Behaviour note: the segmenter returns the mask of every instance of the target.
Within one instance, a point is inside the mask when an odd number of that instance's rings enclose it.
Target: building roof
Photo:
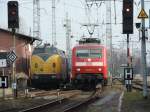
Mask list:
[[[25,39],[31,41],[33,41],[34,43],[35,40],[42,41],[42,39],[34,37],[31,36],[18,33],[16,33],[16,36],[19,38]],[[7,33],[12,34],[12,32],[8,30],[0,28],[0,31],[3,32]]]

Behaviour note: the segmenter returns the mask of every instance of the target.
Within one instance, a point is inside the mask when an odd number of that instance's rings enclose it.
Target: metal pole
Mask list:
[[[13,88],[14,98],[18,97],[17,96],[17,88],[16,77],[15,73],[16,75],[16,64],[14,60],[13,65]],[[16,45],[15,33],[16,31],[13,27],[12,31],[13,35],[13,45],[14,49],[13,50],[15,54],[16,52],[16,50],[15,49],[17,48],[15,47]]]
[[[30,51],[29,60],[29,84],[31,87],[31,58],[32,54],[31,45],[28,47],[30,47]]]
[[[64,21],[66,21],[64,25],[64,26],[66,29],[66,53],[69,60],[68,61],[70,67],[71,65],[71,21],[68,17],[68,13],[66,13],[66,20]],[[71,69],[69,66],[69,71],[70,73]]]
[[[70,46],[70,34],[71,30],[70,26],[71,28],[70,24],[70,20],[68,18],[68,13],[66,13],[66,22],[64,26],[66,27],[66,51],[67,55],[69,58],[70,60],[70,54],[71,56],[70,51],[71,47]]]
[[[112,32],[111,17],[111,1],[107,1],[109,2],[106,2],[106,22],[111,24],[106,24],[106,45],[109,50],[110,50],[110,54],[108,58],[110,59],[108,60],[110,67],[109,65],[109,70],[111,78],[115,76],[114,75],[112,71],[113,71],[113,66],[112,51]]]
[[[143,81],[143,96],[146,100],[147,96],[147,71],[146,67],[147,69],[146,60],[146,49],[145,34],[145,19],[142,19],[141,23],[142,21],[142,35],[141,48],[141,52],[142,66]],[[144,9],[144,0],[141,0],[141,9]]]
[[[127,67],[129,67],[130,66],[129,61],[129,34],[127,34]],[[131,91],[129,89],[129,84],[130,86],[129,81],[128,79],[126,82],[126,84],[127,92]]]
[[[129,34],[127,34],[127,66],[128,68],[130,66],[129,59],[130,61],[129,57],[130,59],[129,54]]]
[[[150,16],[149,18],[149,30],[150,28]],[[150,15],[150,9],[149,11],[149,17]]]
[[[3,88],[3,99],[5,99],[5,88]],[[4,75],[4,68],[2,69],[3,73],[3,77]]]

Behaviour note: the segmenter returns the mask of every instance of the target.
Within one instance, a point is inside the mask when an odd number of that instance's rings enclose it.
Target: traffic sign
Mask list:
[[[7,56],[8,52],[0,52],[0,68],[3,67],[7,67],[8,65],[7,60]]]
[[[0,88],[8,88],[8,76],[0,76]]]
[[[7,60],[5,59],[0,59],[0,67],[7,67]]]
[[[142,7],[142,9],[139,14],[138,17],[139,19],[143,19],[148,18],[148,16],[144,9]]]
[[[133,68],[127,68],[129,67],[125,68],[124,69],[124,79],[127,80],[133,80]]]
[[[16,59],[18,57],[16,55],[13,51],[11,52],[7,55],[7,59],[13,63]]]
[[[15,89],[16,89],[17,85],[16,83],[12,83],[12,88]]]

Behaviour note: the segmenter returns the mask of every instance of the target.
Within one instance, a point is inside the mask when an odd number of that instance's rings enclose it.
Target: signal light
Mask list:
[[[19,28],[19,23],[18,10],[18,2],[16,1],[9,1],[7,5],[8,5],[8,28]]]
[[[133,0],[123,0],[123,34],[132,34],[133,32]]]
[[[131,10],[128,8],[127,7],[126,12],[129,12]]]

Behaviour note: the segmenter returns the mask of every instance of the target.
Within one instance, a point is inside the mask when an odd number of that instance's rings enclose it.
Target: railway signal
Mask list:
[[[18,1],[8,1],[7,5],[8,7],[8,28],[11,28],[12,29],[13,43],[13,48],[14,46],[13,50],[14,54],[16,53],[16,35],[15,37],[16,33],[16,28],[19,28],[19,20],[18,11],[19,13],[18,8]],[[14,61],[12,68],[13,68],[13,80],[12,82],[14,83],[12,83],[14,91],[14,96],[16,99],[17,95],[17,82],[16,84],[17,80],[15,75],[16,73],[16,65],[15,60],[17,56],[16,55],[9,55],[8,59],[9,58],[10,61],[11,59],[12,63]]]
[[[123,0],[123,34],[132,34],[133,32],[133,0]]]
[[[0,76],[0,88],[8,88],[8,76]]]
[[[124,79],[127,80],[133,80],[133,68],[124,68]]]
[[[133,68],[129,67],[125,67],[124,70],[124,79],[126,87],[128,92],[131,92],[132,91],[132,87],[133,73]]]
[[[18,9],[18,2],[16,1],[9,1],[7,5],[8,5],[8,28],[19,28],[19,22]]]
[[[10,60],[8,61],[12,63],[16,60],[17,56],[16,55],[13,51],[11,52],[7,55],[7,59]]]

